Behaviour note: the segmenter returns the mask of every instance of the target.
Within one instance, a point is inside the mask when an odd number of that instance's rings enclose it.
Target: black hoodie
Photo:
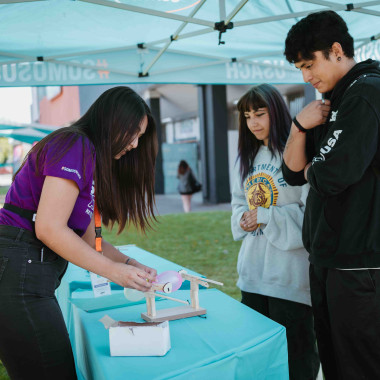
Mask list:
[[[368,60],[355,65],[337,84],[332,92],[325,95],[331,100],[331,111],[326,123],[307,131],[306,154],[312,164],[307,173],[310,190],[307,201],[303,226],[303,243],[310,254],[309,261],[318,266],[343,269],[380,267],[380,151],[379,147],[380,107],[380,74],[379,61]],[[283,173],[286,180],[290,185],[300,185],[304,183],[303,171],[293,172],[283,162]]]

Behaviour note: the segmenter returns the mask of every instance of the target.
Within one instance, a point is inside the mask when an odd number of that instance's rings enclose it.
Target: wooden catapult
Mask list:
[[[153,284],[151,291],[144,293],[146,300],[147,312],[141,314],[141,317],[148,322],[158,322],[168,320],[173,320],[206,314],[206,309],[199,306],[199,284],[207,288],[208,288],[210,283],[223,286],[223,283],[212,280],[191,275],[184,270],[177,272],[181,275],[182,279],[190,281],[190,289],[191,305],[186,301],[181,300],[162,294],[157,294],[156,291],[168,294],[172,292],[172,283],[169,282],[164,284]],[[156,310],[155,299],[156,297],[160,297],[185,304],[185,306],[176,307],[158,310]]]

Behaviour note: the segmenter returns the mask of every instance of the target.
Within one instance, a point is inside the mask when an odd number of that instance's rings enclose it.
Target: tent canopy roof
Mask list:
[[[380,57],[379,39],[380,35],[380,1],[371,1],[346,5],[343,0],[326,1],[322,0],[218,0],[0,0],[0,82],[0,86],[105,84],[122,83],[218,83],[241,84],[262,82],[281,83],[301,83],[302,79],[298,72],[285,61],[283,55],[284,41],[291,26],[299,19],[314,11],[333,9],[345,19],[354,38],[358,61],[370,56],[376,59]]]

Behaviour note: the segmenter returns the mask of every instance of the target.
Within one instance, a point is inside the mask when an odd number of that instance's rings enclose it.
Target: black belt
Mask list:
[[[35,221],[36,212],[31,210],[24,209],[20,207],[8,203],[4,203],[3,207],[4,209],[12,212],[34,223]]]
[[[28,210],[8,203],[4,203],[3,207],[4,209],[12,212],[26,219],[32,223],[33,231],[35,230],[35,223],[36,211]],[[80,236],[81,232],[80,230],[74,228],[74,232],[79,236]]]

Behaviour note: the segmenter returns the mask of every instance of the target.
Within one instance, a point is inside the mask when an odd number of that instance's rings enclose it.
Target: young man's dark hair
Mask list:
[[[319,354],[325,379],[332,380],[380,379],[380,163],[380,71],[379,62],[369,59],[358,64],[353,57],[353,43],[343,19],[332,10],[308,15],[292,27],[287,37],[285,55],[302,73],[303,79],[324,95],[324,99],[311,102],[297,114],[293,121],[283,156],[282,172],[287,183],[294,186],[308,182],[310,186],[304,216],[302,232],[303,243],[309,254],[310,266],[309,270],[312,305]]]
[[[284,54],[290,63],[295,63],[301,59],[313,59],[315,51],[321,51],[326,59],[328,59],[330,50],[334,42],[340,43],[346,57],[351,58],[354,56],[354,45],[352,36],[349,34],[347,26],[345,22],[338,14],[333,11],[323,11],[314,13],[301,20],[291,28],[285,42],[285,50]]]

